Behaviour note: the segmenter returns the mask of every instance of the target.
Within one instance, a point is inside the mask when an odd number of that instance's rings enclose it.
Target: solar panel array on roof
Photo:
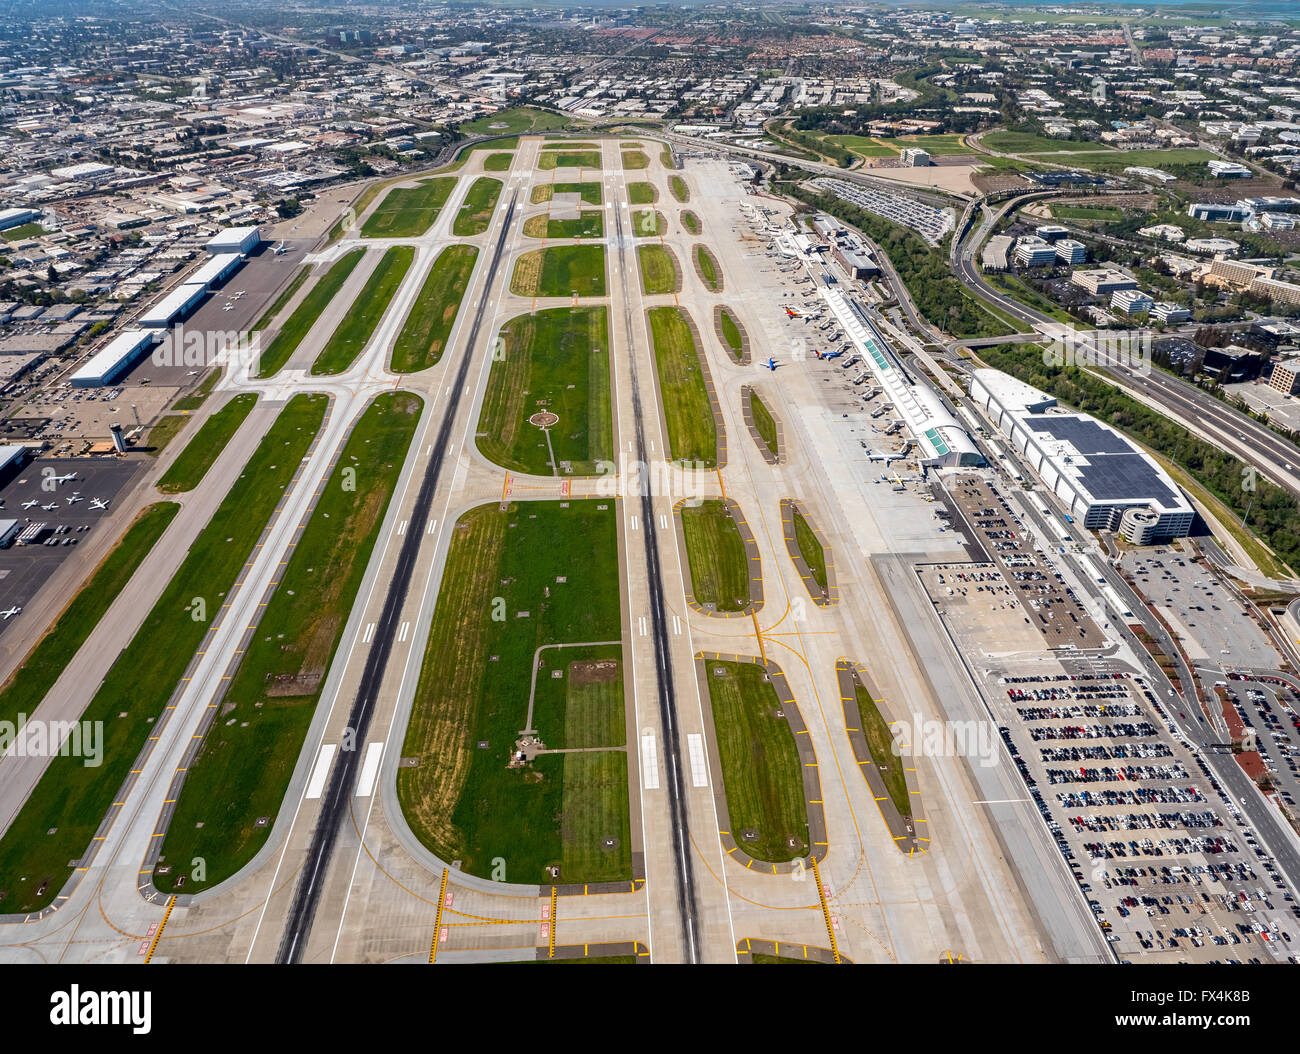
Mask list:
[[[1027,419],[1025,423],[1036,431],[1070,443],[1082,455],[1089,456],[1095,454],[1124,454],[1133,452],[1133,447],[1123,437],[1092,420],[1066,415],[1049,414]]]
[[[1092,420],[1071,416],[1051,414],[1024,419],[1024,423],[1037,433],[1070,443],[1087,463],[1077,459],[1061,467],[1065,470],[1073,469],[1083,486],[1098,501],[1153,500],[1167,509],[1177,503],[1178,495],[1165,484],[1158,469],[1122,436]]]

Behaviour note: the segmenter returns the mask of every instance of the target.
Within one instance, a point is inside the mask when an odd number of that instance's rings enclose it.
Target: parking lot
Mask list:
[[[1253,733],[1256,746],[1276,787],[1279,799],[1295,816],[1300,795],[1300,695],[1288,684],[1280,683],[1280,678],[1266,680],[1257,675],[1229,673],[1226,693],[1248,733]]]
[[[97,508],[99,502],[111,503],[146,463],[138,459],[90,458],[36,459],[0,492],[0,519],[16,519],[25,527],[44,524],[47,529],[37,544],[15,545],[0,551],[0,608],[24,607],[59,564],[78,553],[78,547],[109,513],[109,508]],[[54,483],[47,477],[67,475],[75,472],[77,479]],[[0,621],[0,633],[17,620],[21,615]]]

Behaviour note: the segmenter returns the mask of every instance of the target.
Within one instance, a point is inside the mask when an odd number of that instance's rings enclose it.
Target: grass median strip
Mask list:
[[[657,191],[653,184],[646,182],[632,182],[627,184],[627,188],[630,205],[645,205],[654,203],[657,199]]]
[[[596,206],[602,205],[602,190],[600,182],[554,183],[535,184],[530,193],[531,204],[541,204],[552,200],[555,194],[577,193],[585,204]]]
[[[906,776],[903,759],[894,752],[894,740],[888,724],[869,693],[863,686],[855,684],[855,693],[862,728],[872,759],[881,775],[890,799],[903,817],[912,816],[912,806],[906,783]]]
[[[682,506],[680,513],[688,559],[692,595],[698,604],[720,612],[739,612],[747,610],[751,602],[749,563],[743,538],[725,502],[718,499],[705,499],[697,506]]]
[[[482,166],[484,171],[508,171],[512,165],[514,156],[512,153],[493,153],[484,158]]]
[[[611,679],[622,674],[594,662],[618,662],[619,647],[605,655],[584,653],[590,644],[620,640],[620,600],[617,539],[615,502],[586,500],[564,503],[545,501],[481,505],[464,514],[454,528],[402,754],[417,761],[398,770],[398,797],[412,830],[442,860],[460,860],[464,873],[516,882],[601,882],[631,877],[629,799],[620,692]],[[520,748],[521,731],[528,728],[530,688],[537,659],[545,665],[538,678],[549,683],[535,698],[532,725],[547,750],[556,749],[546,737],[564,729],[564,743],[588,745],[577,753],[539,753],[535,743]],[[558,643],[582,643],[571,657],[565,649],[537,648]],[[496,857],[504,861],[504,876],[497,870]]]
[[[368,343],[412,263],[415,249],[410,246],[395,246],[387,250],[369,277],[352,308],[344,317],[311,367],[311,375],[331,375],[345,372],[353,363]]]
[[[718,447],[718,429],[706,387],[699,351],[687,315],[683,309],[672,305],[647,309],[671,455],[675,460],[700,463],[707,468],[716,467]]]
[[[524,253],[517,259],[511,282],[511,292],[517,296],[536,297],[606,296],[606,291],[604,246],[598,245],[578,244],[549,246]]]
[[[458,213],[453,222],[452,233],[458,237],[469,237],[481,234],[487,230],[498,200],[503,184],[501,180],[489,177],[483,177],[476,180],[471,186]]]
[[[260,356],[258,376],[264,378],[272,376],[282,368],[300,344],[325,308],[336,296],[353,270],[364,256],[364,250],[358,249],[349,252],[336,261],[314,285]]]
[[[523,223],[523,234],[528,237],[549,239],[590,238],[599,238],[603,236],[603,214],[597,210],[583,210],[576,219],[552,219],[546,215],[538,215],[530,217]]]
[[[774,419],[768,409],[762,401],[757,392],[750,390],[748,394],[751,413],[755,428],[773,457],[779,457],[780,453],[777,427]]]
[[[299,268],[298,272],[269,308],[265,310],[254,327],[254,331],[260,331],[268,327],[285,307],[309,276],[312,270],[311,266],[305,265]]]
[[[407,392],[379,394],[358,420],[322,492],[221,703],[220,713],[207,733],[201,751],[188,770],[163,845],[159,867],[171,866],[167,873],[154,872],[158,889],[191,892],[219,883],[239,870],[264,844],[273,818],[281,807],[344,628],[355,601],[419,421],[422,399]],[[189,869],[194,858],[205,860],[204,877],[198,881]]]
[[[702,280],[711,292],[721,292],[723,284],[719,267],[716,260],[707,247],[701,244],[695,247],[695,260],[698,272]]]
[[[328,403],[324,395],[297,395],[286,405],[147,616],[132,640],[119,655],[81,717],[102,730],[102,765],[89,767],[82,756],[55,756],[0,843],[0,879],[4,884],[0,913],[37,911],[51,903],[73,871],[72,861],[84,855],[148,737],[154,733],[167,703],[252,552],[254,546],[321,426]]]
[[[391,366],[392,372],[403,373],[416,372],[433,366],[440,360],[456,318],[478,254],[478,249],[473,246],[456,245],[447,247],[438,256],[394,344]]]
[[[686,203],[690,197],[687,185],[682,177],[675,175],[669,177],[669,187],[675,198],[682,203]]]
[[[222,373],[222,368],[218,366],[211,369],[189,394],[177,400],[170,408],[174,411],[192,412],[200,408],[206,400]]]
[[[720,310],[719,325],[725,345],[739,363],[743,358],[744,350],[744,341],[738,321],[730,308],[722,306]]]
[[[15,728],[22,723],[21,715],[31,716],[50,689],[177,514],[181,506],[172,502],[158,502],[143,509],[33,649],[0,689],[0,721],[14,722]],[[9,885],[0,874],[0,884]]]
[[[634,149],[624,149],[621,155],[622,165],[625,170],[642,170],[648,168],[650,162],[649,158],[643,151]]]
[[[600,152],[592,150],[566,150],[545,149],[539,154],[538,169],[544,171],[553,170],[559,168],[601,168]]]
[[[781,862],[809,855],[810,841],[802,769],[791,728],[781,711],[781,703],[762,666],[755,663],[707,659],[706,664],[708,690],[717,736],[731,835],[744,852],[756,860]]]
[[[675,255],[668,247],[656,244],[648,244],[637,246],[637,258],[641,275],[643,292],[647,295],[671,294],[678,288],[679,274]]]
[[[488,459],[511,470],[543,475],[596,474],[598,462],[612,460],[614,453],[607,308],[601,305],[543,310],[511,319],[501,329],[500,355],[492,363],[478,426],[478,448]],[[545,431],[530,420],[539,412],[556,416]]]
[[[207,419],[159,481],[158,490],[164,493],[178,493],[190,491],[199,483],[256,404],[256,393],[242,393],[231,398],[226,404]]]
[[[687,232],[694,236],[698,236],[702,228],[701,223],[697,215],[692,211],[683,209],[680,213],[680,221]]]
[[[663,215],[656,210],[650,209],[641,209],[632,214],[632,227],[637,237],[658,237],[664,235],[667,230],[667,223]]]
[[[416,186],[407,188],[397,187],[390,190],[365,220],[361,230],[361,237],[417,237],[425,233],[433,224],[456,182],[456,177],[437,177],[420,181]]]
[[[792,511],[792,518],[798,550],[814,579],[824,592],[827,586],[826,551],[806,518],[799,511]]]

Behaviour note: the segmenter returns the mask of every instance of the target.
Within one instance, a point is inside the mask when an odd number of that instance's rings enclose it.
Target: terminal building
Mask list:
[[[1120,432],[1090,416],[1059,409],[1053,397],[998,370],[977,369],[971,385],[971,395],[1013,445],[1020,450],[1046,486],[1050,488],[1086,529],[1118,531],[1126,540],[1141,545],[1189,534],[1196,514],[1188,499],[1158,464]]]
[[[933,467],[984,465],[984,459],[965,428],[930,389],[914,383],[898,363],[891,348],[858,304],[840,291],[823,288],[820,292],[829,309],[899,415],[920,449],[920,463]]]

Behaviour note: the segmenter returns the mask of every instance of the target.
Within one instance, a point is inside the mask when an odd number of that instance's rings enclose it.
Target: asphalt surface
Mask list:
[[[472,355],[466,350],[449,393],[434,450],[411,515],[410,529],[406,532],[355,699],[348,725],[355,733],[355,743],[363,744],[401,619],[404,604],[445,458],[461,393],[465,391]],[[360,760],[360,750],[342,750],[331,774],[318,821],[289,912],[276,962],[293,964],[301,960],[320,898],[322,884],[340,828],[347,815],[348,800]],[[517,204],[517,192],[509,204],[486,278],[486,288],[494,281]],[[480,299],[466,347],[473,349],[488,301]]]
[[[651,487],[641,488],[640,498],[656,666],[658,703],[662,727],[677,883],[678,904],[688,962],[699,962],[697,907],[692,860],[687,848],[689,828],[685,802],[675,688],[671,665],[661,569]],[[628,334],[634,333],[630,296],[627,287],[631,267],[627,258],[630,239],[623,231],[623,210],[615,208],[610,211],[614,217],[619,280],[623,287],[624,321]],[[649,464],[635,355],[629,357],[635,427],[636,457],[639,463]]]

